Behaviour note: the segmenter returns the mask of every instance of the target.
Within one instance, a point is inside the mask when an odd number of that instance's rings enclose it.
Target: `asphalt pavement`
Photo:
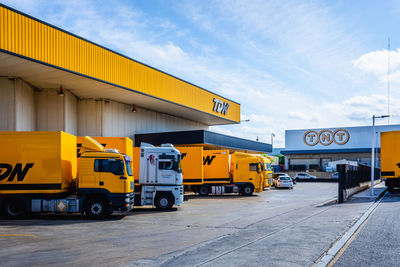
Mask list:
[[[371,205],[373,201],[363,199],[337,204],[332,201],[337,197],[337,183],[298,183],[293,190],[283,189],[273,189],[248,197],[232,195],[200,197],[190,196],[189,201],[171,212],[161,212],[150,208],[138,208],[132,212],[113,216],[109,219],[102,221],[91,221],[83,219],[78,215],[39,215],[29,219],[18,221],[0,220],[0,252],[1,266],[63,266],[67,265],[80,266],[84,265],[109,266],[228,266],[308,266],[315,262]]]
[[[400,230],[399,226],[400,218],[400,193],[393,194],[387,194],[368,219],[363,227],[354,238],[333,266],[378,266],[382,267],[387,266],[400,266]]]

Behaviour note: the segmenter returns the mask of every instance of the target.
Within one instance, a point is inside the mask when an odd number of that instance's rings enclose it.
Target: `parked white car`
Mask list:
[[[316,176],[311,175],[307,173],[296,173],[295,177],[293,178],[297,180],[298,178],[298,180],[305,179],[316,179]]]
[[[275,187],[278,188],[288,188],[293,189],[293,182],[290,176],[286,175],[280,175],[275,181]]]

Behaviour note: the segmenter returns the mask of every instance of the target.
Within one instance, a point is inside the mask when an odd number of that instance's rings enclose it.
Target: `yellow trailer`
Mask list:
[[[14,218],[22,217],[31,212],[54,212],[59,213],[80,212],[90,218],[102,218],[116,210],[126,211],[133,207],[133,178],[130,166],[130,157],[111,151],[107,151],[97,142],[89,137],[84,138],[81,151],[81,155],[78,168],[76,148],[76,137],[64,132],[0,132],[0,146],[3,150],[0,154],[0,207],[7,217]]]
[[[203,178],[203,147],[185,147],[176,147],[181,153],[182,162],[182,166],[183,184],[185,186],[185,190],[190,190],[191,186],[202,185],[204,181]]]
[[[388,192],[393,192],[395,188],[400,188],[400,152],[399,154],[400,148],[400,131],[391,131],[389,132],[382,132],[381,135],[381,177],[385,180],[385,184],[388,188]]]

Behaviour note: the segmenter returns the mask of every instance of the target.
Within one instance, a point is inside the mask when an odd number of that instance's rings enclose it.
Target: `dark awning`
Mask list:
[[[141,142],[149,143],[157,146],[167,142],[176,145],[185,145],[202,146],[206,149],[229,149],[232,151],[240,151],[254,153],[254,152],[263,153],[268,153],[272,152],[272,145],[270,144],[250,140],[226,135],[205,130],[195,130],[191,131],[165,132],[158,133],[140,134],[135,134],[135,146],[140,146]]]

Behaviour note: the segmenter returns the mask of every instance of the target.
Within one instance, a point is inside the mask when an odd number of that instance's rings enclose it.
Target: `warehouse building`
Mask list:
[[[224,97],[99,45],[4,5],[0,3],[0,131],[63,131],[79,136],[126,136],[134,139],[136,134],[201,130],[207,130],[211,125],[240,124],[240,104]],[[259,151],[266,152],[272,150],[270,145],[260,143]],[[243,149],[247,148],[245,143]]]
[[[287,157],[285,165],[286,169],[296,171],[320,171],[325,172],[329,162],[344,159],[371,166],[371,152],[373,131],[372,126],[363,126],[359,127],[349,127],[331,128],[315,129],[285,130],[285,149],[280,152]],[[400,125],[384,125],[375,127],[376,137],[375,135],[376,151],[376,166],[380,167],[380,133],[389,131],[400,130]]]

